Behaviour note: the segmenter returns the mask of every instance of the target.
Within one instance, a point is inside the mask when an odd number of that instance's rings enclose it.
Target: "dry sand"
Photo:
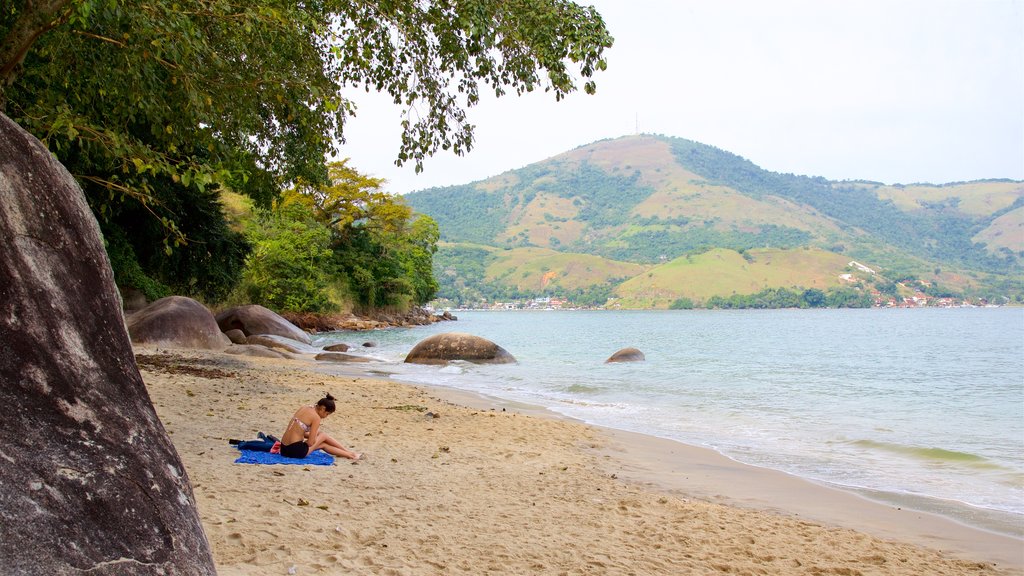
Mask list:
[[[224,575],[343,574],[904,574],[909,575],[1024,574],[1024,549],[1020,540],[972,530],[925,515],[896,510],[771,471],[742,466],[709,451],[646,437],[613,432],[539,414],[521,407],[489,407],[483,399],[465,396],[454,402],[452,394],[372,378],[324,375],[311,362],[256,359],[209,353],[137,349],[141,370],[154,404],[187,469],[219,572]],[[251,439],[260,431],[279,436],[296,407],[317,401],[327,391],[339,399],[338,411],[324,422],[325,431],[368,458],[356,464],[340,459],[331,467],[238,465],[229,438]]]

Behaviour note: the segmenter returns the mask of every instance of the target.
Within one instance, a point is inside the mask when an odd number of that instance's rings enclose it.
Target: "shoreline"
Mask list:
[[[190,477],[200,515],[221,574],[333,573],[339,570],[362,574],[533,573],[706,573],[723,571],[765,573],[976,574],[1024,574],[1021,541],[982,538],[976,543],[925,520],[915,528],[901,512],[854,529],[845,521],[864,520],[863,510],[886,507],[821,485],[822,502],[806,496],[815,490],[794,477],[742,465],[708,449],[579,423],[540,408],[506,403],[464,391],[401,382],[372,375],[370,367],[325,367],[306,360],[276,361],[193,351],[136,349],[148,391]],[[259,431],[276,434],[296,407],[329,392],[339,398],[338,416],[326,422],[327,432],[370,458],[356,464],[338,460],[333,467],[232,465],[236,452],[225,440],[253,436]],[[740,491],[743,486],[763,498],[769,485],[791,496],[787,500],[768,492],[767,506]]]
[[[610,458],[606,464],[619,478],[664,490],[668,493],[726,505],[760,510],[854,530],[882,538],[913,543],[956,555],[965,559],[989,561],[1001,566],[1024,569],[1024,540],[967,525],[942,515],[889,505],[849,490],[819,483],[783,472],[741,463],[710,449],[631,432],[604,428],[604,432],[613,440],[611,447],[601,452]]]
[[[982,560],[1024,571],[1024,538],[965,524],[942,514],[898,506],[864,495],[854,489],[820,483],[781,471],[739,462],[713,449],[661,437],[582,422],[539,406],[527,405],[457,389],[395,380],[403,384],[426,389],[450,402],[480,409],[499,408],[519,410],[533,416],[576,422],[599,431],[609,439],[609,445],[595,451],[602,457],[606,470],[618,479],[681,497],[807,519],[828,525],[851,529],[887,539],[906,541],[950,553],[965,559]]]

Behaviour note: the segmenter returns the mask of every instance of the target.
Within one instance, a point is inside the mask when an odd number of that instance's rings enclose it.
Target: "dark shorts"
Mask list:
[[[309,448],[308,444],[304,440],[290,444],[281,446],[280,453],[282,456],[299,459],[304,458],[307,456]]]

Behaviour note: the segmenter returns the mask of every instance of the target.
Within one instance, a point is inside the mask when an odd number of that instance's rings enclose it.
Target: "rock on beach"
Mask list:
[[[177,348],[216,350],[223,350],[232,344],[231,340],[221,332],[213,315],[204,305],[190,298],[179,296],[170,296],[158,300],[143,309],[128,316],[126,323],[132,342],[136,344],[146,344]]]
[[[363,363],[370,362],[369,358],[361,356],[357,356],[340,352],[323,352],[315,356],[315,360],[326,362],[348,362]]]
[[[284,318],[272,311],[262,306],[253,304],[231,308],[223,311],[216,316],[216,321],[222,331],[236,329],[240,330],[247,336],[269,334],[279,336],[300,342],[304,344],[311,344],[311,339],[308,334]]]

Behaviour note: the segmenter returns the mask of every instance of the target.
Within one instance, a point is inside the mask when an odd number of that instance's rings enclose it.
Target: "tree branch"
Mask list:
[[[18,75],[17,71],[32,45],[39,37],[59,24],[72,0],[26,0],[20,14],[5,36],[0,41],[0,104],[3,100],[3,92],[6,87],[13,83]]]

